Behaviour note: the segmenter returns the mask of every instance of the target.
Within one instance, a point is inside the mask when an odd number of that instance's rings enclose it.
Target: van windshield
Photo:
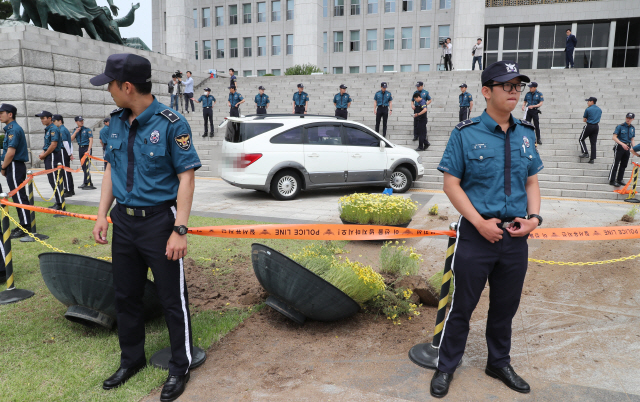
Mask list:
[[[229,121],[226,126],[225,141],[236,143],[242,142],[282,126],[282,123],[248,122],[237,122]]]

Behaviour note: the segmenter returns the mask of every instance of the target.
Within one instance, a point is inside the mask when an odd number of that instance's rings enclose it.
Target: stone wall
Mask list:
[[[38,159],[44,140],[42,123],[35,114],[45,110],[62,115],[65,121],[65,126],[71,129],[76,126],[72,118],[80,114],[84,117],[86,126],[96,129],[102,127],[102,120],[116,107],[106,87],[93,87],[88,80],[93,76],[102,73],[108,56],[117,53],[134,53],[150,59],[152,66],[153,94],[157,96],[160,102],[169,105],[169,97],[167,93],[167,85],[172,73],[178,69],[184,72],[188,70],[196,71],[195,66],[181,59],[81,37],[64,34],[27,25],[0,29],[0,102],[13,104],[17,109],[17,120],[27,135],[27,140],[34,165],[39,166]],[[208,77],[197,73],[193,76],[196,86]]]

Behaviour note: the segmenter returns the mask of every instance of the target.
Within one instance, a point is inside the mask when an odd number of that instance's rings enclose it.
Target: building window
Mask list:
[[[440,9],[450,9],[451,7],[451,0],[440,0]]]
[[[439,46],[441,46],[449,36],[450,26],[448,25],[440,25],[442,26],[438,26],[438,36]]]
[[[353,67],[349,67],[349,73],[352,74],[357,74],[361,71],[359,71],[359,66],[351,66]]]
[[[198,23],[197,25],[198,17],[198,11],[197,9],[193,9],[193,10],[194,28],[198,28]],[[166,16],[166,13],[165,14]]]
[[[343,16],[344,14],[344,0],[334,0],[334,16]]]
[[[230,20],[229,21],[229,25],[237,25],[238,23],[238,19],[237,12],[238,14],[238,9],[237,5],[230,5],[229,8],[229,16]]]
[[[617,20],[614,41],[614,45],[612,67],[638,67],[640,59],[640,18]]]
[[[419,30],[420,38],[420,49],[426,49],[430,48],[430,26],[425,26],[427,27],[422,26],[424,27],[420,27],[420,32]]]
[[[216,40],[216,58],[224,58],[224,41],[223,39],[220,39]]]
[[[433,9],[432,8],[432,0],[421,0],[421,11],[425,11]]]
[[[195,41],[195,59],[198,60],[198,41]]]
[[[327,74],[327,67],[323,67],[324,73]]]
[[[279,69],[272,69],[272,74],[275,76],[280,76],[281,74],[281,70]]]
[[[243,23],[251,23],[251,16],[252,18],[251,9],[251,3],[247,3],[243,4]]]
[[[401,29],[402,41],[402,49],[412,49],[412,27],[406,27]]]
[[[279,1],[273,1],[272,4],[272,22],[279,21],[281,20],[281,2]]]
[[[351,15],[360,15],[360,0],[351,0]]]
[[[405,12],[409,12],[413,11],[413,0],[403,0],[402,3],[402,11]]]
[[[343,67],[334,67],[333,70],[333,74],[343,74]]]
[[[287,55],[291,55],[293,54],[294,44],[293,40],[294,38],[293,34],[289,34],[286,36],[287,44],[287,48],[286,53]]]
[[[328,15],[328,0],[323,0],[323,17],[327,17]]]
[[[264,76],[266,74],[266,70],[257,70],[257,74],[260,78],[260,76]]]
[[[367,0],[367,10],[368,14],[377,14],[378,12],[378,0]]]
[[[211,59],[211,41],[209,40],[204,40],[203,43],[203,59]]]
[[[246,57],[251,57],[252,55],[252,47],[251,38],[249,37],[244,37],[243,40],[243,56]]]
[[[248,77],[252,75],[252,70],[243,70],[243,77]]]
[[[232,58],[237,58],[238,56],[238,39],[236,38],[233,38],[229,39],[229,57]]]
[[[371,29],[366,31],[367,39],[367,51],[376,51],[377,49],[377,29]]]
[[[395,0],[385,0],[385,13],[391,13],[395,12]]]
[[[334,39],[333,37],[334,45],[334,52],[343,52],[343,31],[334,31]]]
[[[376,73],[376,66],[366,66],[366,73]]]
[[[393,28],[385,28],[384,31],[384,50],[393,50],[394,48],[394,33],[395,29]]]
[[[266,36],[258,36],[257,38],[257,42],[258,48],[257,55],[258,57],[265,56],[266,54]]]
[[[287,7],[286,16],[287,20],[293,20],[294,18],[294,0],[287,0]]]
[[[223,7],[215,7],[216,19],[216,26],[223,26],[224,24],[224,11]]]
[[[403,72],[411,72],[411,65],[401,65],[400,67],[400,71]]]
[[[211,26],[210,9],[211,8],[203,8],[202,11],[202,27],[204,28],[209,27]]]
[[[383,72],[394,72],[394,65],[383,65]]]
[[[428,64],[419,64],[418,67],[418,72],[429,72],[430,70],[430,65]]]
[[[328,36],[327,32],[323,32],[323,52],[326,53],[327,53],[328,49]]]
[[[261,2],[257,3],[257,21],[258,23],[262,22],[266,22],[266,3],[264,2]]]
[[[350,51],[359,51],[360,49],[360,33],[359,29],[354,31],[350,31]]]
[[[275,56],[279,56],[281,53],[281,36],[279,35],[273,35],[272,38],[272,55]]]

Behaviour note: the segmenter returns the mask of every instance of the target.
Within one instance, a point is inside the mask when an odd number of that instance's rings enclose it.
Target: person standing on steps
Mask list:
[[[464,83],[459,86],[461,93],[459,96],[459,104],[460,108],[459,113],[459,121],[461,122],[470,119],[470,114],[473,107],[473,100],[472,95],[467,92],[467,85],[468,84]]]
[[[181,80],[178,80],[177,75],[173,73],[172,79],[168,84],[168,90],[171,97],[170,107],[175,110],[178,111],[180,107],[181,87],[183,85]]]
[[[634,150],[635,146],[635,128],[632,124],[635,117],[635,113],[627,113],[626,116],[625,122],[616,127],[613,134],[613,141],[615,142],[614,151],[614,162],[611,168],[609,176],[609,184],[613,186],[624,186],[624,175],[629,159],[631,150]]]
[[[333,100],[334,105],[335,109],[335,116],[344,118],[346,120],[348,117],[348,109],[352,101],[352,99],[348,93],[346,93],[347,86],[341,84],[339,88],[339,93],[335,94]]]
[[[529,85],[529,91],[524,98],[524,102],[522,108],[523,112],[526,108],[526,112],[525,119],[528,121],[533,123],[535,127],[536,137],[536,144],[542,145],[540,133],[539,116],[540,112],[540,108],[544,102],[544,98],[542,93],[537,90],[538,86],[537,82],[531,82]]]
[[[417,151],[425,151],[430,145],[427,140],[427,127],[426,129],[427,119],[426,115],[427,111],[427,106],[426,102],[419,91],[415,91],[413,95],[413,103],[412,105],[414,112],[413,116],[414,120],[414,136],[417,136],[419,140],[418,148],[414,149]]]
[[[443,49],[444,65],[446,71],[452,71],[453,69],[452,58],[452,47],[451,38],[447,38],[444,43],[443,45]]]
[[[529,233],[542,223],[540,214],[541,199],[537,173],[544,168],[534,143],[535,139],[534,127],[529,121],[514,118],[512,113],[519,103],[520,95],[530,78],[521,74],[517,62],[499,61],[487,67],[481,75],[482,90],[487,106],[482,115],[459,123],[452,132],[442,158],[437,169],[444,174],[443,190],[460,215],[456,233],[457,239],[451,268],[455,288],[450,309],[445,321],[438,353],[437,368],[431,381],[430,394],[440,399],[446,395],[466,346],[471,317],[488,281],[490,302],[486,327],[486,339],[488,354],[485,375],[498,379],[511,389],[523,393],[530,393],[530,385],[513,370],[510,357],[513,319],[518,309],[528,264],[528,249],[527,240]]]
[[[422,99],[426,101],[426,106],[430,105],[433,99],[429,96],[429,92],[425,90],[423,82],[420,81],[416,83],[417,92],[421,93],[420,94]],[[418,137],[417,132],[418,132],[417,125],[417,121],[418,120],[414,119],[414,136],[413,141],[417,141]],[[414,100],[412,95],[410,105],[413,111],[415,109],[415,105]],[[429,120],[425,113],[425,119]]]
[[[99,135],[99,139],[103,150],[103,159],[104,157],[108,140],[109,134],[110,117],[105,117],[103,120],[104,126],[100,131]],[[107,162],[104,162],[104,168],[106,169]]]
[[[474,45],[472,49],[472,58],[473,56],[472,65],[472,71],[475,70],[475,66],[477,61],[479,68],[479,70],[482,70],[482,63],[483,49],[482,40],[483,39],[479,38],[477,40],[477,44]]]
[[[579,138],[579,143],[582,153],[579,158],[590,158],[588,163],[593,164],[596,158],[596,152],[597,138],[599,130],[599,123],[602,115],[602,111],[596,104],[598,99],[594,97],[590,97],[584,101],[587,101],[587,107],[585,110],[583,117],[583,121],[587,124],[583,127],[583,130]],[[591,157],[589,154],[585,141],[588,137],[591,147]]]
[[[567,29],[566,32],[567,38],[566,36],[565,55],[566,63],[565,69],[574,68],[574,51],[577,44],[577,40],[576,36],[572,34],[571,29]]]
[[[82,162],[82,157],[86,154],[91,155],[92,153],[93,137],[92,130],[84,126],[84,120],[82,116],[76,116],[74,119],[77,125],[77,127],[72,135],[72,140],[77,139],[79,147],[79,158]],[[90,165],[91,163],[88,157],[87,157],[82,165],[84,176],[83,184],[77,187],[83,189],[89,186],[89,180],[88,180]]]
[[[208,136],[212,137],[214,136],[213,115],[212,108],[216,102],[215,96],[211,95],[211,88],[204,88],[204,94],[197,100],[194,101],[198,103],[202,103],[203,110],[204,126],[204,131],[203,138]],[[208,134],[208,122],[212,131]],[[193,98],[190,100],[194,100]]]
[[[387,123],[388,117],[392,112],[392,102],[393,98],[390,92],[387,91],[387,85],[386,81],[381,83],[381,88],[374,96],[374,113],[376,116],[376,120],[375,131],[380,135],[380,122],[382,119],[383,127],[383,137],[386,137],[387,129]]]
[[[301,83],[297,85],[297,92],[294,93],[292,98],[293,102],[293,114],[307,114],[309,97],[307,93],[304,90],[304,85]]]
[[[188,108],[190,103],[193,112],[195,112],[195,108],[193,100],[194,92],[194,81],[191,75],[192,75],[191,71],[186,71],[187,80],[181,81],[184,85],[184,96],[185,110],[188,115],[189,111]]]
[[[269,96],[265,94],[265,89],[263,86],[259,86],[259,93],[254,97],[254,101],[256,105],[256,114],[267,114],[267,110],[269,106],[270,101]]]
[[[62,142],[62,152],[63,166],[70,168],[70,164],[73,159],[73,144],[71,135],[68,129],[64,125],[63,117],[56,113],[52,118],[53,123],[57,126],[60,132],[60,138]],[[70,171],[61,172],[63,179],[64,194],[65,198],[75,196],[73,177]]]
[[[230,92],[228,98],[228,105],[230,108],[230,117],[240,117],[240,112],[239,105],[245,102],[245,100],[240,93],[237,92],[235,86],[231,86],[227,88],[231,91]]]
[[[229,68],[230,84],[228,85],[233,86],[235,86],[237,91],[238,87],[237,82],[237,78],[235,74],[235,70],[233,68]]]
[[[44,161],[45,169],[48,170],[56,168],[58,165],[63,163],[61,150],[62,146],[59,130],[52,121],[52,113],[43,110],[41,113],[34,115],[40,118],[41,122],[45,127],[45,131],[43,148],[43,152],[39,155],[39,159]],[[48,208],[61,211],[62,205],[61,193],[62,189],[57,182],[57,172],[52,172],[47,174],[48,179],[55,196],[55,203]]]

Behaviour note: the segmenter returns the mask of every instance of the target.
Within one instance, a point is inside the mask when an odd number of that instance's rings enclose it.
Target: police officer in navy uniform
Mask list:
[[[416,91],[413,96],[414,100],[414,104],[412,105],[414,110],[414,126],[416,131],[413,135],[417,135],[419,139],[419,146],[414,150],[419,151],[425,151],[430,145],[427,140],[427,127],[426,129],[427,120],[426,116],[427,110],[426,101],[421,96],[420,92]]]
[[[109,133],[110,117],[105,117],[103,120],[104,126],[100,131],[99,135],[99,139],[103,150],[103,158],[106,151],[106,147],[108,142]],[[104,162],[104,168],[106,169],[107,162]]]
[[[17,108],[10,104],[2,104],[0,107],[0,121],[5,125],[3,129],[5,134],[3,145],[1,173],[6,177],[10,191],[12,191],[26,180],[27,170],[25,163],[29,163],[29,153],[24,131],[16,121]],[[30,211],[20,208],[16,209],[21,226],[28,230],[31,230],[31,218]],[[14,203],[29,205],[29,201],[25,186],[12,197]],[[19,238],[27,235],[19,228],[14,228],[10,236],[12,238]],[[4,271],[4,263],[0,267],[0,282],[1,284]]]
[[[297,85],[298,90],[293,95],[293,114],[307,114],[307,110],[309,98],[308,94],[303,90],[305,86],[301,83]]]
[[[92,131],[90,128],[84,126],[84,120],[82,116],[76,116],[74,119],[77,125],[77,126],[72,135],[72,140],[76,138],[79,148],[79,157],[81,161],[85,154],[92,155],[93,136]],[[84,176],[83,184],[77,187],[84,189],[89,186],[89,167],[91,162],[88,157],[82,165]]]
[[[489,376],[500,380],[513,390],[524,393],[530,392],[530,387],[514,370],[510,363],[512,320],[518,308],[528,263],[527,236],[543,221],[539,214],[541,201],[537,175],[543,165],[535,146],[534,126],[527,121],[515,119],[511,113],[516,106],[529,78],[521,74],[517,62],[499,61],[487,67],[482,74],[482,93],[488,104],[482,115],[460,123],[453,130],[438,168],[444,175],[444,190],[452,204],[461,215],[457,228],[457,240],[452,263],[455,291],[452,298],[451,308],[444,324],[436,371],[431,382],[430,393],[437,398],[447,394],[455,370],[463,355],[468,334],[470,319],[488,280],[490,290],[486,334],[488,357],[485,373]]]
[[[61,150],[62,146],[59,130],[52,121],[52,113],[43,110],[41,113],[35,115],[36,117],[40,117],[41,122],[45,127],[45,134],[44,139],[43,152],[39,155],[39,159],[44,161],[45,167],[47,170],[52,169],[63,163],[62,154]],[[57,185],[57,173],[47,173],[47,175],[50,185],[54,192],[55,196],[55,203],[48,208],[59,210],[62,210],[62,202],[61,195],[62,187]]]
[[[429,92],[425,90],[423,82],[418,81],[416,84],[417,91],[420,93],[421,97],[425,102],[427,106],[432,103],[432,99],[429,94]],[[413,141],[417,141],[419,138],[417,134],[418,130],[417,125],[417,121],[418,120],[414,119],[414,136]],[[411,103],[410,104],[413,110],[415,110],[415,105],[414,100],[412,95]],[[424,118],[428,121],[426,114]],[[426,124],[425,127],[426,129]]]
[[[586,124],[583,128],[583,130],[579,138],[579,143],[582,153],[579,158],[589,158],[589,163],[593,164],[596,157],[596,152],[597,138],[599,131],[599,123],[602,115],[602,111],[596,104],[598,99],[594,97],[590,97],[584,101],[587,101],[587,107],[583,115],[583,120]],[[589,139],[591,147],[591,157],[589,154],[585,141],[588,137]]]
[[[203,110],[204,126],[204,133],[202,137],[208,137],[206,136],[214,137],[213,115],[212,108],[216,102],[215,96],[211,95],[211,88],[204,88],[204,94],[197,100],[191,99],[198,103],[202,103]],[[208,135],[208,122],[212,132]]]
[[[68,129],[64,125],[64,121],[62,116],[56,113],[52,118],[53,123],[58,127],[62,144],[62,149],[61,149],[63,161],[63,165],[70,168],[70,164],[73,157],[73,145],[71,135]],[[65,171],[60,173],[63,178],[64,194],[65,198],[75,195],[73,178],[71,172]]]
[[[386,82],[381,82],[381,90],[375,93],[374,98],[374,113],[376,116],[376,122],[375,131],[380,135],[380,122],[382,119],[383,127],[383,137],[386,137],[387,127],[387,122],[389,114],[392,113],[392,102],[393,98],[390,92],[387,91],[387,86],[388,86]]]
[[[228,105],[230,108],[230,117],[240,117],[240,112],[239,105],[245,102],[245,101],[241,94],[237,92],[235,86],[231,86],[227,88],[231,91],[230,92],[228,98]]]
[[[461,94],[459,96],[459,104],[460,108],[459,113],[459,121],[461,122],[470,119],[470,114],[473,107],[473,100],[472,95],[467,92],[467,85],[468,84],[464,83],[459,86],[461,90]]]
[[[145,332],[142,298],[149,266],[152,271],[157,291],[162,304],[171,344],[171,358],[169,362],[169,373],[160,396],[160,401],[173,401],[182,394],[189,379],[193,350],[188,298],[182,257],[187,254],[187,226],[195,187],[194,171],[202,166],[192,142],[192,134],[189,124],[183,116],[159,102],[151,93],[151,64],[146,58],[132,54],[112,54],[107,60],[104,73],[92,78],[91,83],[96,86],[108,84],[108,88],[118,108],[111,113],[110,135],[105,157],[108,163],[103,179],[98,216],[93,232],[96,243],[107,244],[108,227],[107,214],[115,198],[116,202],[110,214],[113,224],[112,251],[118,334],[121,351],[120,368],[102,384],[106,390],[118,387],[146,366],[144,342]]]
[[[535,82],[531,82],[529,85],[530,91],[525,95],[524,100],[522,108],[523,112],[526,108],[526,112],[525,119],[528,121],[533,123],[535,127],[536,139],[536,143],[540,145],[542,144],[540,134],[539,116],[540,112],[540,108],[544,102],[544,98],[542,93],[537,90],[538,84]]]
[[[352,99],[348,93],[346,93],[347,86],[341,84],[339,88],[339,93],[335,94],[333,100],[334,105],[335,109],[335,117],[341,117],[347,120],[348,116],[348,109],[352,101]]]
[[[263,86],[259,86],[259,92],[254,98],[254,102],[256,105],[256,114],[267,114],[267,110],[269,106],[270,101],[269,96],[265,94],[265,89]]]
[[[624,186],[624,175],[629,159],[631,150],[635,148],[635,127],[631,124],[635,117],[635,113],[627,113],[626,116],[625,122],[616,127],[613,134],[613,139],[616,144],[613,149],[614,151],[614,163],[610,171],[609,178],[609,184],[613,186]]]

